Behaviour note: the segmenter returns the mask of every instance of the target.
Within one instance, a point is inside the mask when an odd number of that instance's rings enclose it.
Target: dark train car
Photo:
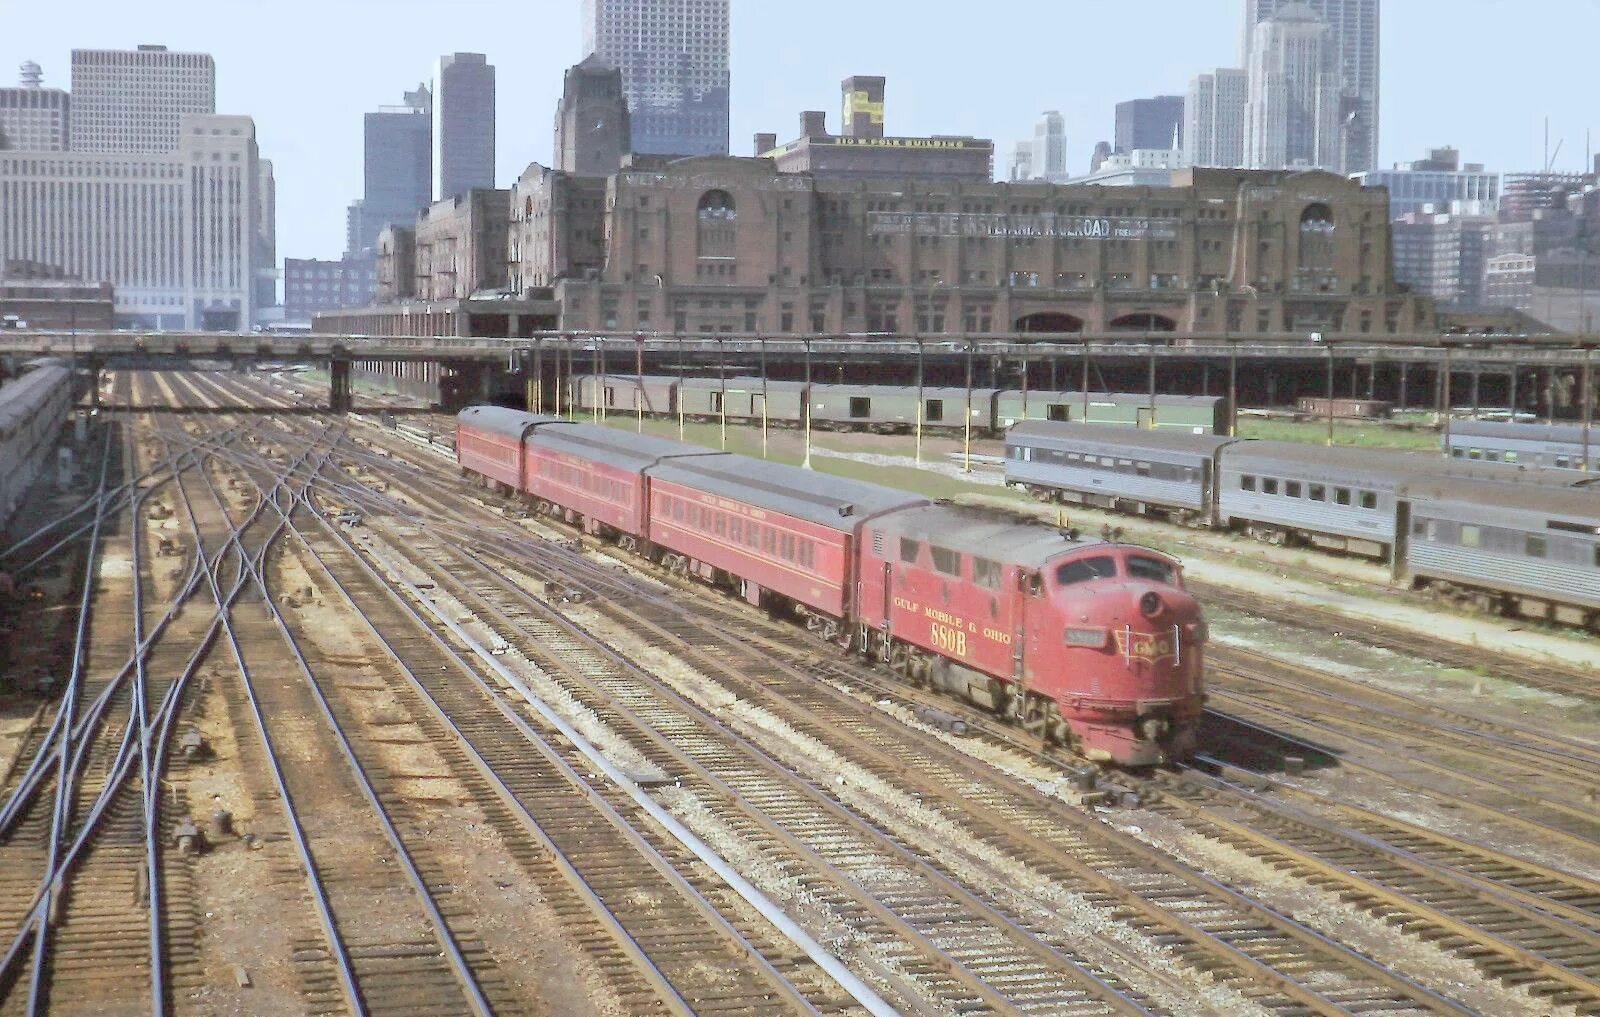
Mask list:
[[[1455,460],[1500,462],[1547,469],[1583,471],[1586,454],[1590,474],[1600,470],[1600,431],[1591,431],[1586,446],[1583,429],[1580,425],[1497,422],[1467,420],[1452,422],[1449,435],[1443,441],[1445,452]]]
[[[925,499],[875,485],[740,456],[718,455],[668,459],[648,469],[650,496],[649,540],[681,556],[671,562],[710,580],[735,578],[743,596],[752,603],[765,603],[773,593],[803,607],[812,627],[833,638],[850,614],[855,578],[855,547],[862,523],[884,512],[926,503]]]
[[[1397,570],[1403,578],[1459,593],[1483,607],[1513,614],[1528,614],[1595,629],[1600,626],[1600,496],[1583,489],[1516,486],[1448,478],[1431,478],[1407,484],[1403,492],[1409,527]]]
[[[1028,728],[1076,748],[1092,760],[1149,766],[1191,754],[1203,699],[1203,647],[1206,637],[1198,606],[1182,588],[1181,571],[1173,559],[1147,549],[1080,539],[1040,525],[1021,524],[979,509],[940,505],[892,512],[868,524],[862,541],[860,622],[873,641],[870,648],[896,670],[996,711],[1018,717]]]
[[[477,406],[463,410],[457,416],[456,445],[459,468],[464,472],[474,473],[509,491],[522,491],[528,489],[524,472],[523,443],[528,434],[541,425],[555,422],[559,418],[529,414],[495,406]]]
[[[1023,488],[1040,500],[1060,501],[1140,514],[1155,512],[1184,520],[1197,519],[1210,523],[1214,518],[1214,481],[1218,473],[1220,452],[1236,440],[1221,436],[1143,431],[1097,425],[1029,421],[1018,424],[1007,432],[1006,483]]]
[[[578,423],[551,422],[530,431],[524,442],[526,457],[524,491],[544,501],[549,506],[560,506],[569,519],[581,518],[586,529],[594,534],[609,530],[636,536],[645,533],[647,498],[644,470],[668,458],[720,455],[713,450],[668,439]]]

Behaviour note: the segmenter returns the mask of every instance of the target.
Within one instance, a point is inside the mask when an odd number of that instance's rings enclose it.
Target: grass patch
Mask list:
[[[1439,435],[1430,429],[1411,430],[1388,426],[1377,422],[1352,422],[1335,420],[1333,431],[1333,444],[1343,446],[1355,446],[1412,451],[1440,451]],[[1328,427],[1326,421],[1301,421],[1260,418],[1241,416],[1238,426],[1240,437],[1296,443],[1321,445],[1328,441]]]

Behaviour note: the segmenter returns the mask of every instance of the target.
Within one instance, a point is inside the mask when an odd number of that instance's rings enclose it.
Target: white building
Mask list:
[[[0,150],[61,151],[67,147],[70,115],[70,95],[62,89],[43,88],[41,71],[38,64],[28,61],[21,64],[21,79],[18,88],[0,88]]]
[[[1036,123],[1033,140],[1017,142],[1010,166],[1009,179],[1014,182],[1041,181],[1052,183],[1065,183],[1071,178],[1067,168],[1067,141],[1062,113],[1047,110]]]
[[[69,149],[79,153],[169,153],[177,147],[182,116],[216,113],[215,63],[209,54],[169,52],[164,46],[141,46],[136,50],[74,50],[71,55],[72,112]]]
[[[1339,116],[1342,126],[1340,171],[1354,173],[1378,168],[1380,125],[1380,42],[1381,0],[1245,0],[1244,54],[1247,67],[1256,27],[1272,18],[1279,10],[1291,4],[1306,6],[1329,24],[1341,81],[1342,102]]]
[[[129,327],[249,331],[255,307],[254,286],[263,267],[256,264],[263,240],[256,221],[270,206],[259,192],[263,177],[251,118],[192,114],[180,117],[173,150],[158,153],[0,152],[0,260],[30,260],[61,268],[72,278],[114,284],[117,321]]]
[[[1356,173],[1352,177],[1366,187],[1388,187],[1392,218],[1423,212],[1430,206],[1471,214],[1494,214],[1498,208],[1500,193],[1500,174],[1485,171],[1483,164],[1461,164],[1458,150],[1451,148],[1434,149],[1426,159],[1394,165],[1393,169]]]
[[[621,71],[630,114],[634,152],[691,155],[727,155],[729,151],[730,67],[730,0],[583,0],[584,55],[598,55],[607,65]]]
[[[1232,168],[1245,166],[1246,125],[1249,91],[1249,76],[1245,70],[1237,68],[1219,68],[1214,71],[1198,75],[1191,82],[1185,102],[1184,151],[1186,161],[1190,166]]]
[[[1013,151],[1008,173],[1008,181],[1013,182],[1024,182],[1034,179],[1033,144],[1030,140],[1017,143]]]
[[[1255,26],[1250,55],[1247,118],[1246,163],[1250,169],[1316,168],[1338,170],[1342,165],[1341,142],[1341,80],[1332,30],[1326,21],[1307,5],[1297,3],[1280,6],[1272,18]]]
[[[1184,152],[1176,149],[1135,149],[1129,152],[1112,153],[1095,172],[1070,182],[1108,186],[1136,186],[1171,187],[1172,172],[1186,165]]]

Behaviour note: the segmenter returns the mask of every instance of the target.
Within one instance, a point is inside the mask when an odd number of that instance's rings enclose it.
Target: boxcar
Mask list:
[[[637,413],[642,406],[645,415],[664,415],[676,412],[675,393],[677,378],[663,376],[607,375],[597,378],[593,374],[576,377],[573,382],[577,395],[577,405],[585,411],[593,413],[602,405],[608,413]]]
[[[918,418],[916,386],[863,386],[818,384],[812,386],[810,397],[813,424],[838,428],[861,427],[884,431],[908,431],[914,429]],[[925,428],[964,429],[969,392],[963,387],[925,387],[922,391],[922,422]],[[992,428],[995,389],[972,389],[971,394],[971,424],[975,430],[986,431]]]
[[[1332,416],[1338,419],[1387,419],[1393,416],[1393,403],[1380,400],[1356,398],[1336,398],[1331,400]],[[1324,418],[1330,415],[1330,401],[1326,396],[1318,397],[1301,397],[1297,400],[1296,409],[1298,413]]]
[[[763,592],[768,590],[818,613],[817,627],[831,638],[837,635],[839,621],[848,617],[854,585],[857,540],[862,524],[881,512],[926,503],[925,499],[879,486],[740,456],[715,455],[667,459],[648,469],[650,491],[649,540],[699,563],[740,579],[741,593],[752,603],[763,603]]]
[[[1006,483],[1020,486],[1042,500],[1057,500],[1143,514],[1150,511],[1209,522],[1214,516],[1214,479],[1218,474],[1219,453],[1236,440],[1212,435],[1152,432],[1093,425],[1030,421],[1017,424],[1007,434]]]
[[[1408,533],[1397,571],[1416,582],[1467,591],[1487,609],[1515,609],[1593,628],[1600,617],[1600,498],[1582,489],[1497,485],[1451,479],[1428,479],[1407,485],[1402,507]]]
[[[1502,462],[1553,469],[1582,470],[1585,457],[1583,427],[1576,425],[1471,421],[1452,422],[1448,439],[1444,440],[1445,449],[1452,458],[1476,461]],[[1600,431],[1591,431],[1587,451],[1590,473],[1600,469]]]
[[[1001,431],[1023,420],[1038,420],[1117,425],[1165,431],[1179,431],[1189,433],[1226,434],[1229,426],[1226,398],[1157,394],[1153,412],[1149,394],[1090,392],[1086,406],[1083,392],[1031,390],[1025,394],[1019,390],[1003,390],[996,395],[994,428]]]
[[[803,412],[805,385],[799,382],[768,380],[764,383],[760,377],[739,376],[724,378],[687,378],[678,388],[678,396],[685,414],[692,417],[720,418],[725,409],[727,420],[758,422],[763,418],[763,400],[765,400],[766,418],[769,422],[790,423],[799,421]]]
[[[556,422],[535,428],[525,439],[527,484],[524,490],[554,506],[562,506],[567,517],[582,516],[585,529],[592,533],[616,532],[636,536],[644,533],[647,491],[643,475],[647,468],[665,459],[721,454],[710,449],[659,437],[584,424]]]

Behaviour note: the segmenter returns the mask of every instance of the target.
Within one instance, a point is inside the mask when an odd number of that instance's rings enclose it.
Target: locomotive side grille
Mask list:
[[[885,538],[882,531],[875,531],[873,534],[873,551],[875,556],[880,559],[884,558],[886,554],[885,547]]]

